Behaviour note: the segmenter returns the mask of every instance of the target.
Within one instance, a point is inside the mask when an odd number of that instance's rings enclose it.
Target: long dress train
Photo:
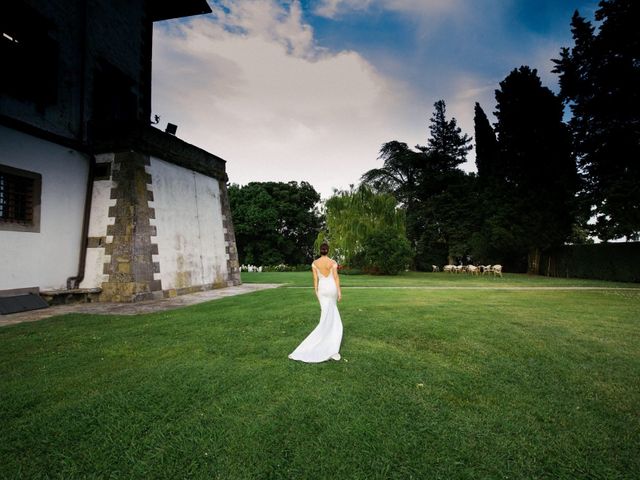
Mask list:
[[[341,319],[337,306],[337,288],[333,275],[333,268],[326,277],[313,265],[317,269],[318,281],[318,295],[321,307],[321,313],[320,320],[317,326],[289,356],[290,359],[311,363],[319,363],[330,359],[337,360],[341,358],[339,353],[343,330]]]

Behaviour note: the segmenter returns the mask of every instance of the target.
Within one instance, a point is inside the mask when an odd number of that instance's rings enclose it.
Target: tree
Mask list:
[[[349,191],[338,191],[325,202],[327,231],[319,234],[316,243],[317,248],[322,241],[329,239],[330,254],[336,256],[340,262],[349,266],[358,268],[367,266],[365,254],[367,240],[380,232],[392,232],[397,238],[406,238],[405,234],[404,211],[397,207],[397,201],[391,194],[377,193],[365,184]]]
[[[394,228],[385,228],[371,233],[364,239],[364,262],[366,269],[372,273],[387,275],[396,275],[405,270],[412,256],[412,251],[408,240],[397,232]]]
[[[467,231],[475,223],[474,190],[475,177],[468,176],[457,167],[464,162],[471,147],[471,138],[462,132],[455,118],[446,119],[446,106],[443,99],[434,103],[434,110],[429,128],[431,134],[426,147],[416,146],[422,153],[424,157],[419,195],[421,207],[420,228],[420,236],[417,247],[416,264],[418,269],[430,269],[432,264],[439,264],[445,261],[451,261],[455,258],[464,257],[468,254]]]
[[[454,117],[449,120],[446,119],[446,105],[444,100],[438,100],[434,105],[434,112],[431,118],[429,127],[430,135],[428,142],[427,147],[420,146],[416,146],[417,149],[430,154],[431,162],[435,164],[438,170],[448,171],[455,168],[466,160],[467,154],[471,148],[471,138],[461,132],[461,128],[457,126],[457,121]]]
[[[231,185],[228,190],[240,263],[246,263],[260,265],[273,265],[284,263],[293,265],[312,262],[313,256],[313,245],[321,225],[321,218],[317,208],[320,196],[308,182],[263,182],[251,182],[245,186]]]
[[[417,151],[411,150],[406,143],[391,141],[382,146],[379,157],[384,163],[382,168],[370,170],[362,176],[362,183],[370,186],[374,191],[391,193],[405,212],[407,236],[414,251],[414,266],[419,269],[431,269],[431,263],[440,263],[449,255],[466,249],[461,226],[469,226],[475,209],[467,208],[473,201],[474,189],[469,187],[475,183],[475,177],[469,177],[456,167],[466,160],[471,139],[458,128],[456,118],[448,120],[446,116],[446,106],[444,100],[435,102],[430,127],[430,136],[426,147],[416,146]],[[458,206],[460,210],[452,211],[452,206]]]
[[[496,170],[498,162],[498,145],[495,133],[485,113],[477,101],[474,108],[474,124],[475,142],[476,164],[478,177],[482,181],[497,177],[501,174]]]
[[[575,161],[572,155],[569,131],[562,121],[563,109],[561,101],[548,88],[543,87],[535,69],[524,66],[512,71],[500,84],[500,89],[496,90],[496,128],[499,150],[495,170],[502,182],[493,186],[501,190],[502,198],[510,204],[496,215],[509,223],[501,225],[505,229],[512,229],[516,232],[514,248],[528,252],[528,271],[538,274],[540,251],[561,245],[571,236],[576,210],[575,196],[578,186],[578,180]]]
[[[597,35],[592,24],[575,12],[571,24],[574,46],[562,49],[554,70],[559,76],[561,97],[570,107],[573,115],[570,121],[573,143],[586,184],[585,196],[592,207],[592,214],[597,218],[592,232],[604,240],[625,237],[629,240],[640,238],[640,124],[640,29],[638,25],[640,17],[640,3],[636,0],[609,0],[600,2],[594,18],[601,23]]]
[[[371,187],[375,192],[392,194],[400,205],[405,209],[407,237],[414,247],[419,236],[417,203],[418,199],[418,190],[423,174],[425,157],[422,153],[411,150],[406,143],[395,141],[386,142],[381,148],[379,158],[383,160],[383,168],[371,169],[361,176],[361,182]]]
[[[378,159],[383,159],[383,167],[367,171],[361,178],[361,182],[368,185],[378,192],[383,193],[391,193],[401,205],[406,205],[415,200],[417,186],[420,180],[421,172],[422,156],[408,147],[406,143],[391,141],[382,145]]]

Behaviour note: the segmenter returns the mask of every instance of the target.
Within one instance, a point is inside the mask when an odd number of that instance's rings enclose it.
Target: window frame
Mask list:
[[[0,164],[0,173],[2,173],[30,180],[32,188],[31,203],[30,222],[11,221],[0,218],[0,231],[10,231],[40,233],[41,207],[42,175],[38,173],[20,169],[6,165]]]

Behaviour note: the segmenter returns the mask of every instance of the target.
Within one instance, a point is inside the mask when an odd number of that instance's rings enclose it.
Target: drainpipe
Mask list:
[[[83,218],[82,233],[80,248],[78,271],[77,275],[67,278],[66,282],[68,290],[79,288],[79,284],[83,281],[84,277],[86,262],[86,256],[88,240],[90,218],[92,202],[93,188],[94,181],[96,160],[94,154],[89,154],[89,168],[86,192],[85,205]]]
[[[79,257],[78,271],[76,276],[67,277],[66,284],[68,290],[78,288],[84,277],[86,262],[86,255],[93,189],[95,165],[95,157],[91,151],[88,155],[89,159],[89,169],[87,182],[85,202]],[[88,0],[84,0],[81,4],[82,11],[81,16],[82,20],[80,46],[80,100],[79,123],[79,140],[81,144],[86,144],[88,140],[85,117],[85,107],[87,90],[86,85],[87,72],[86,68],[87,58],[87,40],[88,4]]]

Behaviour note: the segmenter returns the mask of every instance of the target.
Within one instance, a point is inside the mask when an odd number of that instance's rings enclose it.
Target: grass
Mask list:
[[[341,285],[347,286],[396,287],[528,287],[572,287],[577,286],[586,287],[629,288],[639,288],[639,284],[619,282],[610,282],[598,280],[567,278],[559,278],[506,273],[501,277],[495,277],[488,275],[455,274],[442,272],[433,273],[415,272],[407,272],[396,276],[355,275],[340,275]],[[308,272],[242,272],[242,279],[243,283],[283,283],[292,286],[311,286],[312,273]]]
[[[0,478],[54,478],[351,479],[640,478],[640,327],[640,291],[633,289],[607,290],[440,290],[346,289],[340,308],[345,329],[341,361],[312,365],[289,361],[286,356],[316,324],[319,311],[310,290],[282,288],[219,300],[173,311],[133,317],[72,315],[0,328]],[[412,282],[432,282],[429,275],[409,277]],[[506,277],[504,281],[524,282],[528,279]],[[384,277],[360,280],[383,283]]]

